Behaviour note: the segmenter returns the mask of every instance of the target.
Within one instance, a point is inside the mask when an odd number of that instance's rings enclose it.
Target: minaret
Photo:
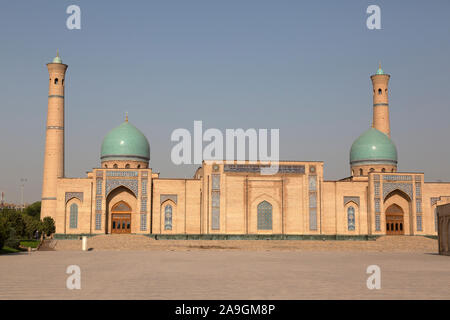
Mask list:
[[[41,213],[41,217],[50,216],[55,219],[56,211],[57,183],[57,179],[64,176],[64,99],[65,73],[68,66],[63,64],[58,52],[52,62],[47,64],[48,71],[50,76],[49,83],[48,105],[46,131],[46,137],[44,161]]]
[[[371,78],[373,86],[373,120],[372,127],[384,133],[390,137],[390,128],[389,111],[388,88],[388,84],[390,77],[390,75],[384,73],[381,67],[381,62],[375,75],[372,75]]]

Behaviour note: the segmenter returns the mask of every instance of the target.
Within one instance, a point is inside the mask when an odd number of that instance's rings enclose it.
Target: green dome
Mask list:
[[[350,165],[361,164],[397,164],[397,150],[395,145],[387,135],[374,128],[371,128],[358,137],[352,145],[350,153]]]
[[[379,67],[376,73],[378,75],[384,75],[385,74],[383,70],[382,71],[381,67]]]
[[[62,63],[62,59],[58,56],[57,56],[53,59],[52,63],[60,63],[61,64]]]
[[[103,140],[101,148],[101,161],[118,160],[150,161],[150,147],[147,139],[141,131],[127,121],[112,130],[107,134]]]

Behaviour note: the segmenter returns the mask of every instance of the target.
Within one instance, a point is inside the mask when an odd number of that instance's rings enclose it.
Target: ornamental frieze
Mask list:
[[[136,179],[107,179],[106,184],[105,193],[107,197],[110,192],[118,187],[123,186],[127,188],[134,193],[134,194],[137,198],[138,192],[138,180]]]

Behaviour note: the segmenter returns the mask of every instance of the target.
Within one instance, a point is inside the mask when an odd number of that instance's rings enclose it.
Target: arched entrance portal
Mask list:
[[[387,208],[386,211],[386,234],[389,235],[403,235],[404,233],[404,214],[402,208],[396,204],[393,204]]]
[[[132,210],[130,206],[124,201],[120,201],[112,207],[111,212],[111,223],[112,221],[111,229],[111,233],[131,233],[131,214]]]

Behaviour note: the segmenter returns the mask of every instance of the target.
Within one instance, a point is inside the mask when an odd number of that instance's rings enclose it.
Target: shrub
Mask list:
[[[49,236],[55,232],[55,222],[53,219],[53,218],[46,216],[42,221],[42,232],[47,236]]]
[[[42,230],[42,223],[38,218],[34,217],[24,214],[23,219],[25,223],[25,230],[24,234],[26,239],[33,239],[37,230],[40,234]]]
[[[9,209],[7,210],[3,210],[2,217],[2,219],[4,219],[8,232],[7,233],[9,238],[10,228],[14,229],[15,233],[16,236],[20,238],[21,237],[25,236],[25,223],[23,218],[19,211]]]
[[[24,213],[29,216],[39,219],[40,217],[41,206],[41,202],[40,201],[36,201],[38,202],[35,202],[25,208]]]
[[[20,240],[17,236],[16,231],[15,229],[11,227],[9,230],[9,234],[4,244],[6,246],[14,249],[18,249],[20,244]]]
[[[0,250],[3,248],[4,244],[8,237],[8,231],[5,220],[0,218]]]

